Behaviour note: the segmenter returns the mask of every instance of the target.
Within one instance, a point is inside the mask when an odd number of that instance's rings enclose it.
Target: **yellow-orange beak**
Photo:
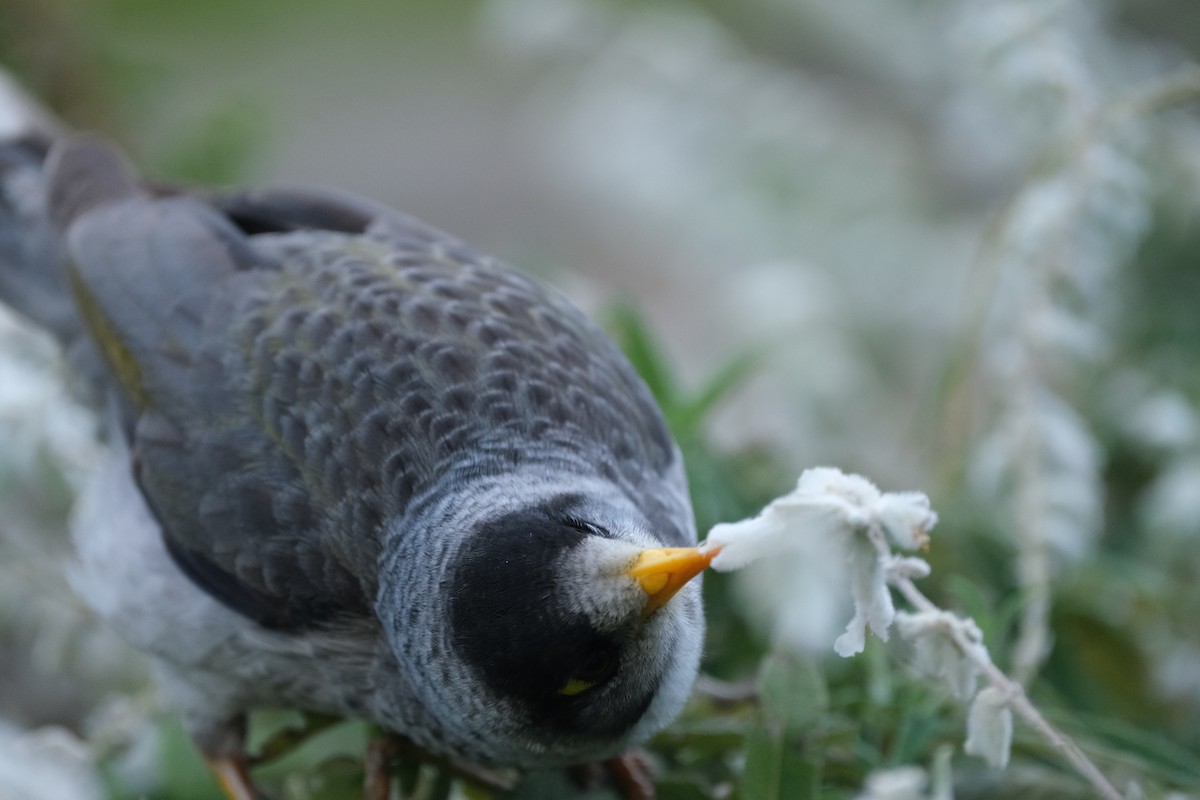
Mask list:
[[[648,597],[642,614],[643,619],[665,604],[690,580],[710,565],[720,548],[702,552],[697,548],[661,548],[642,550],[626,574],[637,581]]]

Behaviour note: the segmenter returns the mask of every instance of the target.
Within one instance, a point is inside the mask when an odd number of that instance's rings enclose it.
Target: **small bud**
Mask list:
[[[931,567],[924,559],[913,557],[900,557],[894,556],[885,563],[886,574],[889,581],[895,581],[903,579],[919,579],[927,577],[931,574]]]
[[[930,507],[929,499],[925,494],[918,492],[884,493],[875,506],[875,516],[890,540],[899,547],[908,550],[925,549],[930,541],[928,533],[936,524],[938,516]]]

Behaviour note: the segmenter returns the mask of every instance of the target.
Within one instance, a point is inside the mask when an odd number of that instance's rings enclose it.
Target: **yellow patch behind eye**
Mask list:
[[[559,694],[567,696],[575,696],[595,686],[596,683],[576,678],[571,678],[558,691]]]

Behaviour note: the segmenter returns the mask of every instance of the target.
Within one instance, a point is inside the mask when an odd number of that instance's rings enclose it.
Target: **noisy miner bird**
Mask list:
[[[0,146],[0,297],[59,336],[81,374],[95,376],[115,427],[114,457],[85,493],[77,517],[77,590],[120,635],[153,657],[162,689],[232,798],[254,796],[245,768],[244,721],[248,709],[273,705],[370,720],[433,753],[469,764],[537,768],[603,760],[647,740],[680,712],[696,674],[705,630],[697,575],[713,556],[699,552],[680,454],[646,386],[607,336],[558,293],[431,227],[382,205],[331,191],[275,189],[201,194],[148,186],[111,145],[95,137],[29,136]]]

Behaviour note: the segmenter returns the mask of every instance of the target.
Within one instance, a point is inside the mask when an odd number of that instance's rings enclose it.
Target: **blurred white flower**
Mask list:
[[[1192,537],[1200,534],[1200,455],[1176,459],[1154,480],[1139,501],[1139,517],[1150,530],[1163,532],[1179,538]]]
[[[1023,535],[1036,535],[1038,540],[1047,542],[1062,562],[1073,563],[1089,552],[1100,530],[1103,503],[1099,446],[1080,414],[1049,389],[1037,389],[1029,402],[1008,414],[976,450],[970,473],[974,487],[998,503],[1011,496],[1019,504],[1016,524]]]
[[[1050,306],[1035,315],[1031,323],[1031,333],[1050,350],[1072,360],[1084,362],[1099,361],[1109,353],[1108,340],[1102,330],[1092,321],[1081,316],[1075,311],[1059,306]]]
[[[57,128],[58,123],[47,115],[45,110],[40,104],[33,102],[22,87],[5,72],[0,71],[0,139],[6,139],[30,133],[34,130],[53,130]]]
[[[856,796],[856,800],[926,800],[926,787],[928,783],[926,772],[918,766],[903,766],[896,768],[874,772],[867,777],[863,792]]]
[[[0,305],[0,441],[4,442],[4,455],[0,468],[10,469],[19,474],[28,474],[33,470],[39,458],[44,457],[62,468],[69,479],[78,484],[92,467],[99,463],[101,448],[95,438],[95,421],[91,413],[69,397],[65,390],[57,347],[46,335],[18,321],[4,306]]]
[[[1178,391],[1169,389],[1151,393],[1141,399],[1129,413],[1121,417],[1126,432],[1144,445],[1169,450],[1181,449],[1196,442],[1200,424],[1192,404]]]
[[[1077,117],[1091,110],[1098,98],[1092,75],[1065,9],[1066,3],[1046,3],[1039,0],[990,0],[986,2],[960,2],[960,14],[951,36],[957,57],[965,67],[963,77],[976,92],[981,88],[992,91],[999,103],[1013,111],[1007,124],[1012,132],[1018,132],[1031,143],[1061,135]],[[1089,16],[1094,12],[1079,10],[1078,16]]]
[[[484,5],[480,17],[482,32],[486,42],[522,58],[582,49],[592,46],[609,33],[615,22],[615,14],[608,4],[591,0],[493,0]]]
[[[1063,230],[1072,222],[1079,201],[1078,188],[1067,176],[1059,174],[1035,182],[1026,187],[1016,199],[1007,221],[1006,240],[1007,255],[1015,259],[1028,259],[1039,257],[1049,248],[1056,247]]]
[[[1103,12],[1096,3],[988,0],[960,3],[961,19],[953,34],[964,69],[960,78],[964,91],[986,88],[1005,113],[992,115],[1008,135],[1023,142],[1025,179],[980,253],[995,277],[981,349],[986,388],[981,394],[992,418],[974,455],[970,473],[977,488],[985,488],[1013,528],[1018,578],[1028,600],[1020,619],[1013,666],[1019,680],[1030,679],[1049,650],[1050,583],[1058,567],[1079,562],[1093,550],[1102,522],[1104,495],[1100,444],[1065,388],[1111,357],[1110,329],[1122,296],[1113,290],[1114,275],[1133,255],[1150,225],[1153,197],[1144,164],[1151,127],[1141,118],[1131,117],[1118,126],[1105,124],[1122,102],[1112,69],[1098,69],[1096,55],[1114,56],[1100,31]]]
[[[1200,645],[1179,632],[1164,627],[1147,637],[1146,651],[1154,653],[1153,670],[1156,685],[1162,694],[1196,706],[1200,704]]]
[[[1093,141],[1079,158],[1082,211],[1089,223],[1080,229],[1082,249],[1087,258],[1108,270],[1115,269],[1134,252],[1152,222],[1151,198],[1154,187],[1143,166],[1136,159],[1135,154],[1142,145],[1144,135],[1136,126],[1122,129],[1121,136]],[[1110,284],[1102,280],[1092,280],[1085,286],[1087,301],[1094,302],[1112,289]],[[1082,265],[1073,274],[1086,279],[1102,276],[1104,271]]]
[[[100,800],[104,795],[101,782],[92,765],[87,745],[62,728],[48,728],[30,732],[23,731],[0,722],[0,797],[4,800]]]
[[[1006,766],[1010,756],[1013,722],[1007,692],[995,687],[988,687],[981,690],[972,703],[968,716],[968,735],[964,745],[965,752],[985,759],[991,767],[1002,768]]]
[[[150,691],[132,695],[114,694],[103,701],[89,717],[86,730],[88,740],[98,752],[116,755],[106,760],[105,769],[123,791],[139,796],[153,795],[162,784],[164,769],[168,769],[169,759],[163,759],[164,737],[163,726],[156,724],[155,716],[158,712],[158,692]]]

